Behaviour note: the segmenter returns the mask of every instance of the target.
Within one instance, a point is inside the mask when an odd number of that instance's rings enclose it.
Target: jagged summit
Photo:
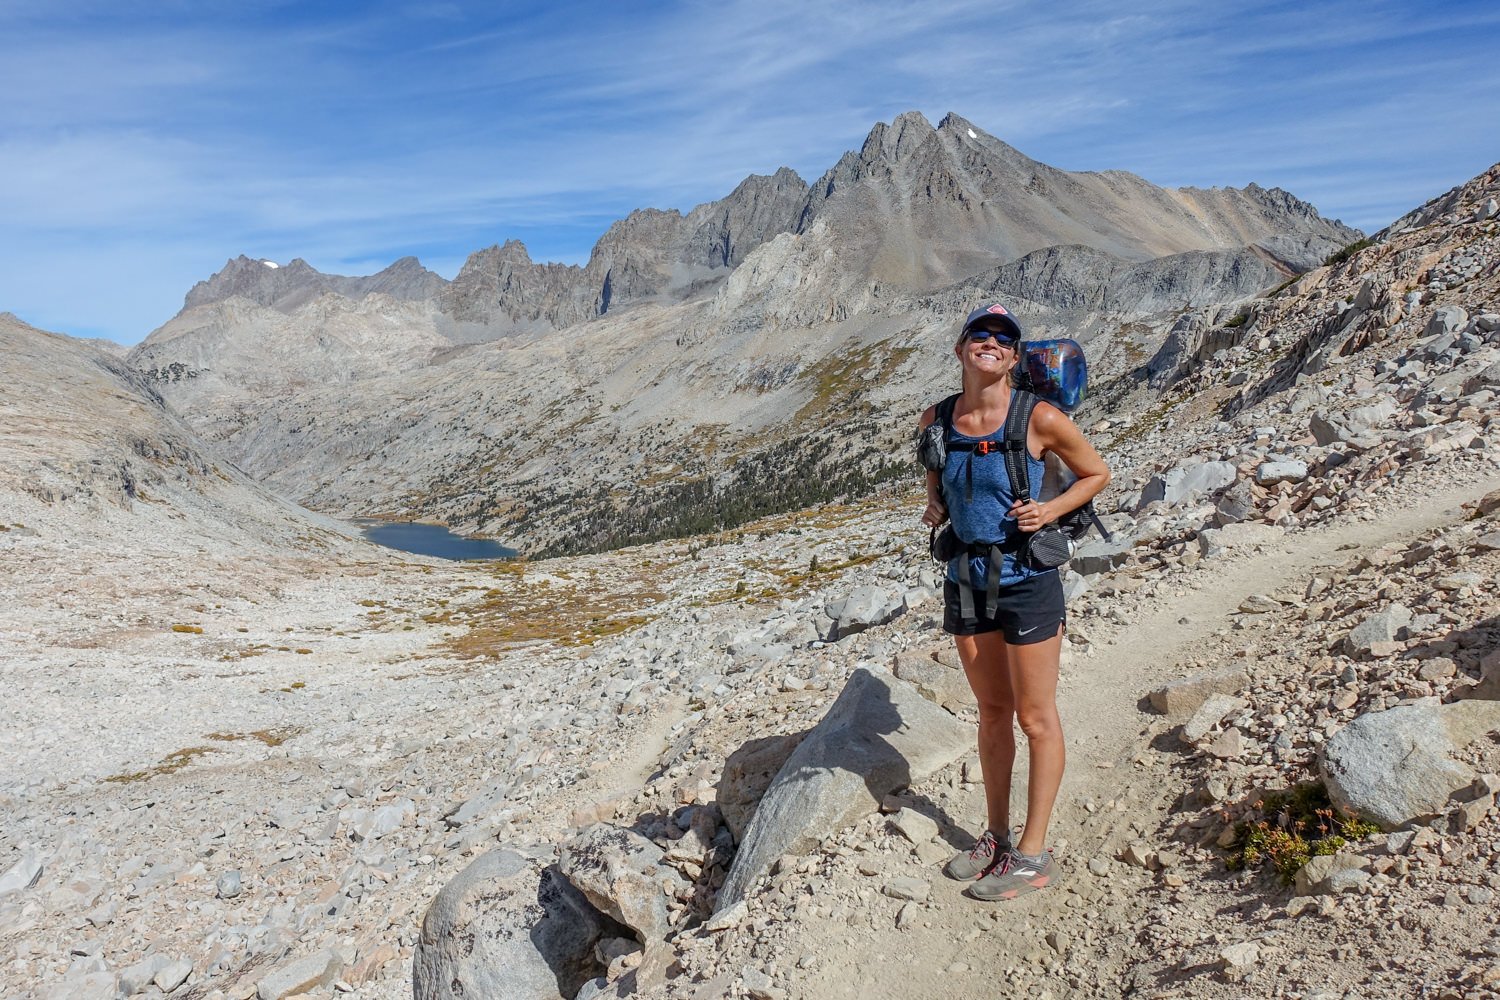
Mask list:
[[[356,300],[377,293],[403,300],[429,299],[446,284],[445,279],[422,266],[416,257],[408,256],[399,259],[376,274],[364,277],[350,277],[322,273],[300,257],[284,265],[241,255],[227,261],[225,267],[205,281],[196,283],[185,296],[184,311],[234,298],[243,298],[269,308],[288,313],[327,292]]]

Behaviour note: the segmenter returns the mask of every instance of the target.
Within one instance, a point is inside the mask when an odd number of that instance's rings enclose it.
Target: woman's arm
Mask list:
[[[932,527],[938,527],[947,520],[947,511],[941,495],[941,473],[926,469],[925,477],[927,500],[926,508],[922,516],[922,523]],[[936,406],[926,408],[919,420],[919,434],[936,421]]]
[[[1018,500],[1011,510],[1023,532],[1032,532],[1081,507],[1100,493],[1111,480],[1111,472],[1102,458],[1077,427],[1063,412],[1047,403],[1038,403],[1032,413],[1030,431],[1041,452],[1053,451],[1077,478],[1067,490],[1051,500],[1039,503],[1029,500]]]

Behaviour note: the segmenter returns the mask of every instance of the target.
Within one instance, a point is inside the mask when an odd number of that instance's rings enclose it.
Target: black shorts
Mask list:
[[[944,631],[954,635],[977,635],[1002,630],[1006,642],[1012,645],[1030,644],[1054,638],[1065,621],[1066,613],[1060,572],[1052,571],[1032,576],[1015,584],[1001,588],[995,615],[992,619],[985,615],[985,593],[982,585],[974,590],[976,621],[973,625],[966,624],[962,618],[958,585],[950,580],[944,583]]]

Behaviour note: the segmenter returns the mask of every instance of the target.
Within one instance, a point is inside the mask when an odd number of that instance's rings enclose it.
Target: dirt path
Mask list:
[[[1126,626],[1090,628],[1102,642],[1100,652],[1074,666],[1071,684],[1065,680],[1059,699],[1077,766],[1120,759],[1119,753],[1139,736],[1141,717],[1134,709],[1137,700],[1159,685],[1186,673],[1178,665],[1193,656],[1198,645],[1231,623],[1231,616],[1247,596],[1255,593],[1271,595],[1288,588],[1300,594],[1315,568],[1343,563],[1359,553],[1454,522],[1462,516],[1461,505],[1477,499],[1500,486],[1500,476],[1493,476],[1389,509],[1370,520],[1341,521],[1337,526],[1297,532],[1255,554],[1201,564],[1192,580],[1194,587],[1179,596],[1170,594],[1149,599],[1154,609]],[[1074,766],[1063,789],[1088,780],[1087,767]]]
[[[913,875],[932,882],[932,902],[903,930],[893,918],[894,901],[875,894],[883,874],[854,885],[860,904],[869,907],[870,927],[864,928],[864,914],[805,920],[791,951],[818,956],[796,989],[799,996],[864,998],[900,986],[899,995],[936,1000],[1008,994],[1016,974],[1099,983],[1110,973],[1093,959],[1077,972],[1067,959],[1070,939],[1126,961],[1134,942],[1128,930],[1147,918],[1137,894],[1146,874],[1117,865],[1108,879],[1093,878],[1086,867],[1091,857],[1111,857],[1124,841],[1151,828],[1177,793],[1165,759],[1146,750],[1152,736],[1169,725],[1162,717],[1142,714],[1137,703],[1154,687],[1191,671],[1182,664],[1223,652],[1226,637],[1239,647],[1255,645],[1261,625],[1230,633],[1231,616],[1248,594],[1298,593],[1317,567],[1340,564],[1360,553],[1461,519],[1460,506],[1500,486],[1500,475],[1387,506],[1368,520],[1346,520],[1333,527],[1294,533],[1258,551],[1207,562],[1182,582],[1142,601],[1147,612],[1123,625],[1088,624],[1098,652],[1067,667],[1059,695],[1071,757],[1052,823],[1063,864],[1063,890],[1037,893],[998,907],[967,900],[959,887],[913,857],[890,866],[889,875]],[[953,788],[950,808],[955,816],[982,817],[982,789]],[[1013,816],[1024,817],[1024,740],[1013,797]],[[1063,948],[1047,941],[1048,934],[1061,932]],[[1116,927],[1115,944],[1098,927]]]

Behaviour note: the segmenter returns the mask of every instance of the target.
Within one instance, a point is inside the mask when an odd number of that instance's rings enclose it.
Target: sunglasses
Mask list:
[[[966,335],[967,340],[979,342],[993,338],[999,346],[1014,347],[1018,340],[1008,332],[986,330],[982,329],[972,329]]]

